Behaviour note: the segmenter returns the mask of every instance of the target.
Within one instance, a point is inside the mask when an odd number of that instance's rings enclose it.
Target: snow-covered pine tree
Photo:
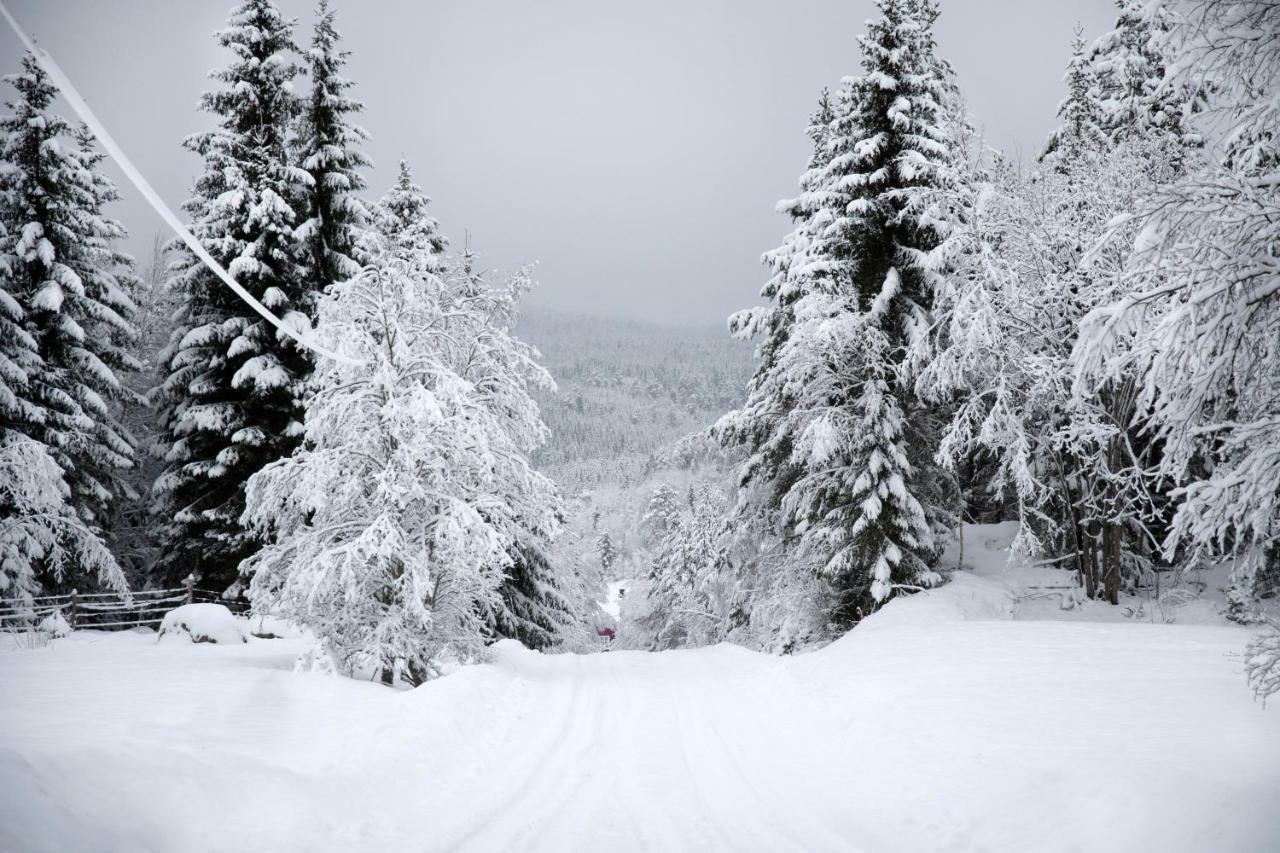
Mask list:
[[[595,542],[595,556],[606,578],[617,558],[617,550],[609,533],[606,529],[600,533]]]
[[[163,522],[159,579],[171,582],[193,572],[205,587],[224,589],[237,581],[240,562],[255,551],[260,542],[240,524],[246,480],[257,470],[291,452],[301,439],[303,386],[312,369],[310,355],[252,311],[187,249],[178,245],[170,285],[184,297],[175,332],[163,355],[169,373],[159,392],[163,430],[159,450],[168,466],[154,486],[155,506]],[[234,55],[228,66],[210,73],[224,88],[203,94],[200,107],[216,116],[217,128],[188,138],[184,145],[204,159],[204,169],[185,208],[192,218],[192,232],[246,289],[286,321],[300,329],[308,328],[318,292],[304,274],[295,228],[302,218],[294,208],[304,196],[306,174],[290,165],[287,133],[299,106],[293,92],[292,25],[270,0],[245,0],[231,12],[228,27],[217,34],[219,43]]]
[[[340,36],[334,25],[335,15],[327,0],[320,0],[311,46],[305,55],[311,81],[311,93],[299,115],[298,160],[310,178],[303,208],[307,216],[296,234],[304,246],[304,267],[310,285],[318,291],[354,275],[360,268],[354,257],[361,230],[367,224],[368,214],[357,195],[366,186],[360,170],[371,165],[360,146],[370,138],[365,130],[350,120],[364,105],[347,95],[354,84],[340,75],[349,53],[338,48]]]
[[[440,223],[426,210],[432,199],[413,180],[413,173],[406,161],[400,160],[400,171],[392,188],[374,207],[373,217],[379,231],[390,239],[397,239],[411,232],[414,239],[442,259],[449,242],[440,231]]]
[[[94,420],[94,429],[72,453],[79,471],[69,479],[72,490],[84,496],[91,488],[98,499],[81,498],[94,507],[94,520],[100,526],[107,523],[121,502],[136,502],[140,495],[131,487],[128,472],[137,466],[137,441],[124,423],[124,407],[142,402],[131,381],[142,367],[134,352],[139,333],[134,323],[137,311],[136,296],[141,286],[133,257],[116,249],[116,244],[129,235],[121,223],[104,215],[104,207],[119,198],[115,184],[99,169],[106,156],[96,149],[91,131],[83,125],[73,131],[81,167],[80,176],[86,188],[74,266],[86,290],[83,351],[75,362],[90,378],[82,381],[83,407]],[[87,487],[82,481],[88,477],[92,482]]]
[[[628,638],[629,643],[656,650],[685,646],[700,646],[723,639],[729,632],[729,620],[735,588],[728,573],[723,531],[726,507],[721,493],[710,484],[701,483],[691,489],[682,503],[672,501],[675,492],[664,485],[655,490],[645,516],[654,532],[663,531],[651,549],[652,559],[644,587],[644,601],[633,623],[643,638]]]
[[[1089,61],[1082,28],[1077,27],[1071,46],[1071,56],[1065,77],[1068,92],[1056,111],[1061,124],[1052,131],[1039,157],[1041,161],[1056,159],[1059,163],[1074,162],[1110,147],[1111,140],[1104,128],[1105,116],[1099,100],[1096,73]]]
[[[47,511],[64,499],[78,525],[77,546],[59,553],[84,555],[91,562],[81,566],[53,557],[40,581],[48,588],[66,580],[82,586],[96,577],[113,586],[123,582],[113,560],[104,568],[97,536],[114,500],[125,492],[119,473],[133,465],[134,440],[119,422],[120,404],[131,396],[120,377],[136,366],[126,349],[133,336],[130,259],[114,249],[114,242],[126,235],[120,224],[104,216],[102,206],[114,198],[114,186],[98,169],[101,157],[90,149],[87,133],[73,131],[61,117],[49,112],[56,90],[30,55],[24,58],[22,72],[5,78],[19,93],[0,125],[0,226],[5,236],[1,244],[7,321],[16,325],[9,347],[14,399],[7,406],[6,427],[29,437],[30,443],[10,437],[6,451],[31,463],[33,477],[47,473],[47,459],[60,471],[48,481]]]
[[[1165,79],[1172,59],[1168,54],[1175,25],[1174,10],[1163,0],[1115,0],[1118,11],[1115,27],[1097,39],[1089,50],[1087,58],[1101,112],[1100,125],[1114,144],[1130,137],[1158,133],[1169,134],[1178,144],[1192,148],[1201,148],[1204,142],[1190,120],[1205,107],[1204,90]]]
[[[926,323],[934,282],[927,258],[940,239],[940,226],[924,208],[931,189],[949,180],[951,146],[945,129],[948,86],[930,34],[937,7],[931,2],[880,0],[880,16],[860,40],[864,74],[844,80],[834,105],[822,173],[810,177],[798,205],[810,221],[800,250],[787,249],[786,279],[801,291],[791,307],[792,327],[766,377],[757,373],[746,409],[734,416],[739,431],[762,427],[766,435],[752,443],[787,464],[761,465],[765,455],[757,448],[744,468],[738,505],[781,493],[777,540],[789,542],[783,564],[803,567],[825,587],[824,617],[834,629],[846,628],[901,587],[934,584],[937,551],[929,515],[942,508],[920,501],[931,453],[912,454],[905,413],[918,407],[902,368],[907,348]],[[772,421],[753,418],[753,413],[771,412]]]
[[[335,285],[321,301],[316,334],[326,343],[359,359],[358,365],[325,360],[318,367],[306,413],[306,442],[294,454],[265,467],[249,480],[244,523],[273,540],[245,562],[254,603],[310,626],[345,670],[373,664],[388,683],[397,677],[416,684],[435,674],[444,659],[469,660],[481,652],[495,614],[502,612],[501,585],[526,532],[550,535],[559,525],[559,499],[553,483],[531,468],[526,455],[546,434],[529,390],[551,383],[531,349],[512,335],[517,306],[529,280],[517,275],[506,288],[461,289],[439,275],[439,255],[431,248],[434,223],[420,222],[390,236],[371,232],[361,247],[367,265],[353,280]]]
[[[665,535],[678,524],[680,512],[680,499],[675,489],[666,484],[659,484],[652,492],[640,525],[646,547],[651,547],[660,543]]]
[[[1280,106],[1273,94],[1280,90],[1280,6],[1261,0],[1206,0],[1193,4],[1188,20],[1178,25],[1172,39],[1181,52],[1170,84],[1214,93],[1204,118],[1222,134],[1222,162],[1194,169],[1137,206],[1130,221],[1113,230],[1113,241],[1133,254],[1119,294],[1085,319],[1075,356],[1084,388],[1136,376],[1138,408],[1149,413],[1149,428],[1163,447],[1154,475],[1176,484],[1177,509],[1163,547],[1167,558],[1233,558],[1233,614],[1242,619],[1257,618],[1252,602],[1280,573],[1280,427],[1275,401],[1280,382],[1280,136]]]

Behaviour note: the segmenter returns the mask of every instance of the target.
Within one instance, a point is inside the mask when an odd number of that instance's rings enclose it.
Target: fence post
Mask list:
[[[185,596],[185,603],[189,604],[193,603],[194,582],[194,574],[189,574],[185,580],[186,591]]]
[[[69,601],[69,627],[74,630],[77,626],[78,591],[74,589],[70,592]]]

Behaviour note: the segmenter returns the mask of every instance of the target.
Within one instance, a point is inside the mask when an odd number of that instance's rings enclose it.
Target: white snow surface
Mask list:
[[[842,640],[812,653],[778,659],[726,645],[688,651],[542,655],[507,641],[494,647],[492,663],[467,667],[412,691],[292,670],[305,639],[258,640],[232,645],[157,643],[149,632],[80,632],[42,648],[3,648],[0,661],[0,850],[421,851],[1131,851],[1276,850],[1280,830],[1280,708],[1254,702],[1242,679],[1240,653],[1249,631],[1221,625],[1091,620],[1089,607],[1042,616],[1020,573],[1046,570],[1006,565],[998,551],[1010,531],[989,527],[966,539],[966,570],[941,589],[893,602]]]

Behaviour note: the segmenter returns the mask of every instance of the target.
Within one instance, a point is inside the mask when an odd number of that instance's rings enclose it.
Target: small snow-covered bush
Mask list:
[[[1246,647],[1245,658],[1245,667],[1247,678],[1257,697],[1265,700],[1269,696],[1280,691],[1280,620],[1269,619],[1267,631],[1254,637]]]
[[[52,638],[61,638],[69,636],[72,630],[63,615],[61,610],[56,610],[49,614],[39,623],[38,631]]]
[[[162,622],[159,633],[161,637],[172,635],[187,638],[194,643],[209,643],[232,644],[248,642],[248,634],[245,623],[223,605],[208,603],[182,605],[167,613]]]

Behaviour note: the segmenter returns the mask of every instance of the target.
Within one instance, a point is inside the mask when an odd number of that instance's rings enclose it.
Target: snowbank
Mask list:
[[[208,643],[223,644],[248,642],[248,625],[223,605],[210,603],[199,603],[182,605],[168,612],[162,621],[159,632],[161,639],[167,636],[184,637],[194,643]]]

